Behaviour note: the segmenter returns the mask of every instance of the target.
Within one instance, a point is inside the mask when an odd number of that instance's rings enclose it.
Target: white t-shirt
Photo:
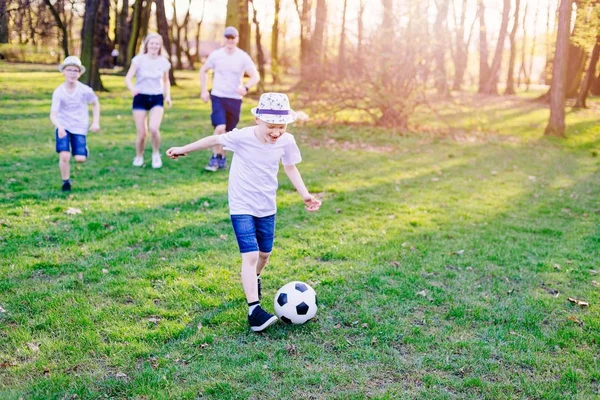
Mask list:
[[[206,67],[214,70],[212,89],[211,94],[218,97],[238,99],[242,99],[242,96],[237,93],[237,88],[240,87],[245,72],[257,69],[250,56],[245,52],[239,48],[235,48],[233,54],[228,54],[224,47],[212,52],[208,57],[205,63]]]
[[[255,127],[240,128],[218,136],[219,143],[234,153],[230,167],[228,195],[230,214],[247,214],[259,217],[263,217],[275,214],[277,210],[276,205],[276,193],[278,186],[277,176],[280,162],[285,166],[294,165],[302,161],[301,155],[293,135],[286,132],[273,144],[262,143],[254,134]]]
[[[164,73],[170,70],[171,66],[170,62],[164,56],[159,56],[155,58],[151,58],[148,54],[139,54],[134,57],[131,62],[136,65],[136,78],[135,89],[139,94],[154,95],[163,94],[163,80],[162,80]]]
[[[89,124],[89,115],[88,104],[95,102],[98,98],[90,87],[80,82],[76,82],[75,90],[70,94],[66,88],[66,83],[61,84],[53,93],[52,98],[51,111],[56,113],[59,123],[67,130],[71,133],[76,134],[87,135]]]

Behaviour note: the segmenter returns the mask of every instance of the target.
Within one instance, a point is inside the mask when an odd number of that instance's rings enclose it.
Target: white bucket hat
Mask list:
[[[286,124],[294,122],[296,119],[296,113],[290,107],[288,96],[282,93],[263,93],[260,97],[258,106],[251,109],[252,114],[259,119],[265,122],[273,124]]]
[[[69,56],[65,58],[63,62],[59,65],[58,70],[62,72],[65,67],[70,66],[75,66],[79,68],[81,74],[85,73],[86,69],[83,65],[78,57],[74,56]]]

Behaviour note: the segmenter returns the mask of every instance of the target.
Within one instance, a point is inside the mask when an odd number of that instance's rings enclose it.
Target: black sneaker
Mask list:
[[[248,321],[250,325],[250,329],[255,332],[259,332],[262,331],[277,321],[277,317],[267,312],[258,305],[248,317]]]
[[[69,182],[64,182],[62,186],[62,191],[65,192],[71,191],[71,183]]]
[[[210,159],[208,164],[206,165],[205,170],[213,172],[217,171],[219,168],[219,162],[217,156],[213,154]]]
[[[226,156],[222,156],[217,160],[218,162],[218,168],[219,170],[223,170],[227,168],[227,158]]]
[[[261,277],[259,276],[257,276],[257,280],[258,294],[259,302],[262,298],[261,283]]]

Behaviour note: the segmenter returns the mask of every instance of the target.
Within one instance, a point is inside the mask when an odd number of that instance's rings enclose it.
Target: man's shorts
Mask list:
[[[132,109],[135,110],[143,110],[148,111],[155,107],[159,106],[160,107],[164,107],[164,97],[162,94],[154,95],[138,94],[133,98],[133,102]]]
[[[220,125],[226,125],[226,133],[236,128],[240,118],[242,100],[229,98],[218,97],[211,94],[211,99],[212,109],[211,120],[213,127]]]
[[[239,215],[230,215],[240,252],[245,253],[256,251],[260,251],[266,253],[270,253],[273,247],[275,227],[275,214],[265,217],[260,218],[245,214]]]
[[[58,153],[66,151],[66,152],[70,152],[75,156],[83,156],[87,157],[88,155],[86,139],[86,135],[78,134],[73,134],[66,130],[66,136],[62,138],[58,138],[58,129],[55,130],[56,144],[56,152]]]

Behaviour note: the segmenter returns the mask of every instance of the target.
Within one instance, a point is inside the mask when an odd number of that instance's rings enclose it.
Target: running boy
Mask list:
[[[72,152],[76,162],[82,163],[86,161],[88,154],[86,139],[89,121],[88,104],[92,104],[93,121],[89,129],[93,132],[99,131],[100,104],[98,98],[90,87],[78,81],[79,77],[86,71],[78,57],[68,56],[58,68],[65,76],[65,82],[53,91],[50,119],[56,129],[56,151],[59,155],[59,167],[62,179],[62,191],[67,192],[71,190],[70,171],[70,160]]]
[[[248,318],[251,330],[259,332],[276,322],[277,317],[263,310],[260,305],[260,274],[267,263],[273,247],[275,226],[277,178],[280,162],[282,162],[285,172],[303,200],[307,211],[312,212],[320,208],[321,202],[309,193],[296,166],[301,160],[301,155],[293,136],[285,131],[288,124],[296,119],[295,112],[290,107],[287,95],[279,93],[264,93],[260,98],[258,106],[250,110],[255,117],[255,126],[237,129],[222,135],[212,135],[182,147],[173,147],[166,152],[169,157],[175,159],[188,153],[221,144],[234,153],[230,169],[228,195],[230,214],[242,259],[241,276],[242,284],[249,307]]]

